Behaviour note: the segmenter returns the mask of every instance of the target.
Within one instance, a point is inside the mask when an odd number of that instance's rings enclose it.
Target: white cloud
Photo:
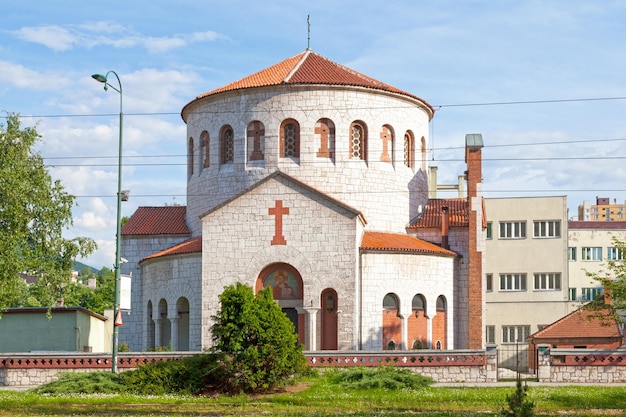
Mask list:
[[[91,23],[61,26],[55,25],[49,25],[33,27],[24,27],[12,32],[14,36],[28,42],[39,44],[56,51],[65,51],[77,48],[92,48],[102,45],[106,45],[118,48],[142,47],[153,53],[159,53],[182,47],[192,43],[214,41],[227,38],[223,35],[212,31],[177,34],[170,36],[155,37],[139,34],[121,25],[107,21],[100,21]]]
[[[15,36],[29,42],[40,44],[56,51],[63,51],[68,50],[75,46],[78,40],[76,36],[68,30],[62,27],[53,25],[46,25],[48,26],[30,27],[24,27],[14,32]]]
[[[0,60],[0,74],[3,74],[0,78],[0,85],[6,84],[18,88],[33,90],[57,90],[65,87],[67,83],[63,78],[52,72],[41,72],[33,70],[12,62]]]

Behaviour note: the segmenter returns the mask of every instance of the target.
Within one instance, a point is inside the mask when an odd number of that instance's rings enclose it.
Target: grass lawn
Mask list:
[[[494,416],[506,407],[506,396],[514,391],[513,387],[493,387],[483,388],[461,387],[428,387],[416,389],[345,389],[333,384],[318,376],[303,380],[297,385],[278,393],[249,396],[219,396],[214,398],[185,396],[142,396],[121,394],[57,395],[46,395],[29,392],[0,391],[0,416],[219,416],[345,416]],[[626,388],[618,386],[566,386],[554,387],[534,386],[529,388],[529,398],[534,401],[536,415],[571,416],[626,416]]]

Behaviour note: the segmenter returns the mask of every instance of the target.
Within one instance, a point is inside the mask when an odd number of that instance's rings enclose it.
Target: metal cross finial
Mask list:
[[[307,16],[308,35],[307,50],[310,50],[310,27],[311,29],[310,20],[310,15]]]

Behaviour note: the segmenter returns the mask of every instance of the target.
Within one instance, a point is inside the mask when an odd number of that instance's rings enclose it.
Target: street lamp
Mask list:
[[[112,349],[112,372],[117,374],[118,338],[119,333],[118,330],[117,320],[120,308],[120,276],[121,244],[121,210],[122,192],[121,188],[122,174],[122,150],[123,128],[122,85],[119,77],[115,71],[108,71],[105,75],[97,74],[91,75],[95,80],[104,84],[104,90],[107,91],[109,87],[119,93],[120,100],[119,111],[119,138],[118,161],[117,207],[116,238],[115,271],[114,293],[113,326]],[[117,78],[119,89],[108,83],[108,77],[111,73]]]

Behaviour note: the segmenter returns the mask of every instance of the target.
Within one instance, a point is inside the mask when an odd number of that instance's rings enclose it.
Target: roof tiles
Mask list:
[[[147,256],[140,261],[142,262],[151,259],[159,258],[165,256],[177,255],[193,253],[202,253],[202,237],[196,237],[185,241],[166,249]]]
[[[408,235],[379,232],[366,232],[363,237],[360,250],[387,251],[395,251],[421,253],[430,254],[456,256],[455,252],[448,250],[434,244]]]
[[[536,339],[553,339],[557,338],[561,339],[574,338],[618,338],[622,336],[617,320],[609,318],[605,319],[598,318],[597,315],[608,316],[612,317],[611,310],[595,311],[583,305],[583,307],[567,315],[534,334],[529,338]]]
[[[467,199],[461,198],[455,198],[453,199],[430,199],[420,216],[413,223],[408,226],[408,229],[429,228],[440,228],[442,223],[442,208],[448,207],[449,223],[449,227],[467,227],[469,223],[468,220],[468,203]]]
[[[151,235],[174,234],[191,234],[185,222],[186,210],[186,206],[161,206],[157,207],[139,207],[122,227],[122,235]]]
[[[239,80],[197,96],[196,100],[224,92],[259,87],[285,85],[330,85],[363,87],[395,93],[410,97],[421,101],[429,110],[432,116],[434,112],[433,107],[421,98],[381,82],[328,59],[310,50],[307,50],[301,53]]]

